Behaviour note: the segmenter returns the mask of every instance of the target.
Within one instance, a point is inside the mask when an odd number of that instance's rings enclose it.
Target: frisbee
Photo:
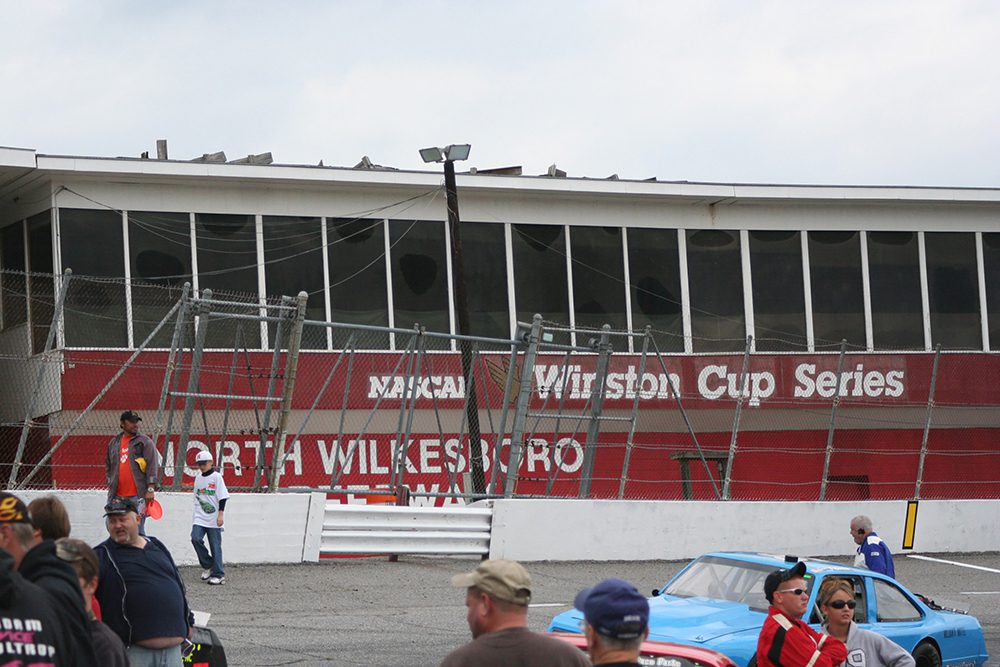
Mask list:
[[[159,520],[163,515],[163,509],[161,505],[158,501],[154,499],[148,502],[147,505],[146,510],[149,517],[155,520]]]

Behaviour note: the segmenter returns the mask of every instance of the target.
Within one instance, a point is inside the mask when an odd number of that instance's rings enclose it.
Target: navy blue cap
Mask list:
[[[648,624],[649,614],[649,605],[647,599],[630,583],[621,579],[607,579],[577,594],[574,603],[575,608],[582,611],[587,622],[600,635],[617,639],[630,639],[642,636]]]

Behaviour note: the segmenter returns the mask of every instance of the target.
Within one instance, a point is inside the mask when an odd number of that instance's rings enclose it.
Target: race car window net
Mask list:
[[[754,610],[766,611],[768,606],[763,587],[766,576],[776,568],[772,566],[714,556],[705,556],[700,558],[680,574],[669,584],[664,593],[678,597],[702,597],[745,604]],[[806,581],[807,588],[811,588],[812,578],[808,577]]]

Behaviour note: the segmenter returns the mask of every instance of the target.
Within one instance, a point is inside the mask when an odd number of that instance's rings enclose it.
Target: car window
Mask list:
[[[877,620],[881,622],[895,622],[920,620],[922,615],[919,609],[898,587],[891,583],[880,579],[873,579],[875,591]]]
[[[860,577],[856,576],[845,576],[839,575],[828,575],[848,581],[853,586],[855,600],[857,604],[854,615],[854,621],[857,623],[868,623],[867,604],[867,598],[864,580]],[[810,623],[815,624],[820,624],[823,620],[820,611],[818,596],[814,602],[810,617]]]
[[[704,597],[742,603],[759,610],[766,611],[768,604],[764,596],[763,583],[766,577],[774,568],[770,566],[751,563],[713,556],[703,556],[673,580],[665,590],[666,594],[681,597]]]

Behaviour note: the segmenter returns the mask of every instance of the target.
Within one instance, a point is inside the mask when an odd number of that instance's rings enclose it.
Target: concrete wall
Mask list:
[[[900,551],[905,523],[906,501],[863,502],[628,502],[577,500],[499,500],[495,502],[490,557],[523,560],[614,560],[687,559],[711,550],[744,550],[804,556],[849,555],[856,549],[849,533],[849,521],[859,513],[872,517],[875,530],[895,553]],[[916,524],[914,551],[933,552],[1000,551],[1000,500],[966,500],[962,501],[921,501]]]
[[[857,513],[870,515],[877,531],[896,554],[901,550],[906,508],[906,501],[801,503],[735,502],[636,502],[576,500],[495,500],[489,557],[528,561],[551,560],[608,560],[687,559],[711,550],[745,550],[804,556],[853,555],[855,547],[849,533],[849,522]],[[318,560],[326,499],[323,493],[283,494],[239,494],[235,495],[226,514],[227,529],[223,539],[225,560],[231,563],[292,563]],[[967,500],[959,501],[922,501],[917,512],[914,552],[957,552],[1000,551],[1000,500]],[[147,520],[147,532],[165,541],[180,565],[196,563],[189,539],[192,504],[190,493],[163,493],[157,494],[165,513],[160,521]],[[93,545],[107,538],[102,514],[106,495],[100,491],[18,492],[25,501],[54,492],[68,506],[75,535]]]
[[[229,563],[293,563],[318,559],[318,531],[315,538],[316,544],[306,549],[306,526],[310,516],[310,506],[316,503],[321,517],[325,494],[259,494],[241,493],[232,497],[226,512],[226,528],[223,539],[224,559]],[[160,520],[147,519],[145,531],[161,540],[167,545],[178,564],[191,565],[197,562],[190,540],[192,511],[192,494],[163,492],[156,495],[165,512]],[[16,494],[27,502],[38,496],[56,494],[65,504],[70,514],[73,535],[93,545],[108,538],[102,514],[107,495],[101,491],[21,491]]]

